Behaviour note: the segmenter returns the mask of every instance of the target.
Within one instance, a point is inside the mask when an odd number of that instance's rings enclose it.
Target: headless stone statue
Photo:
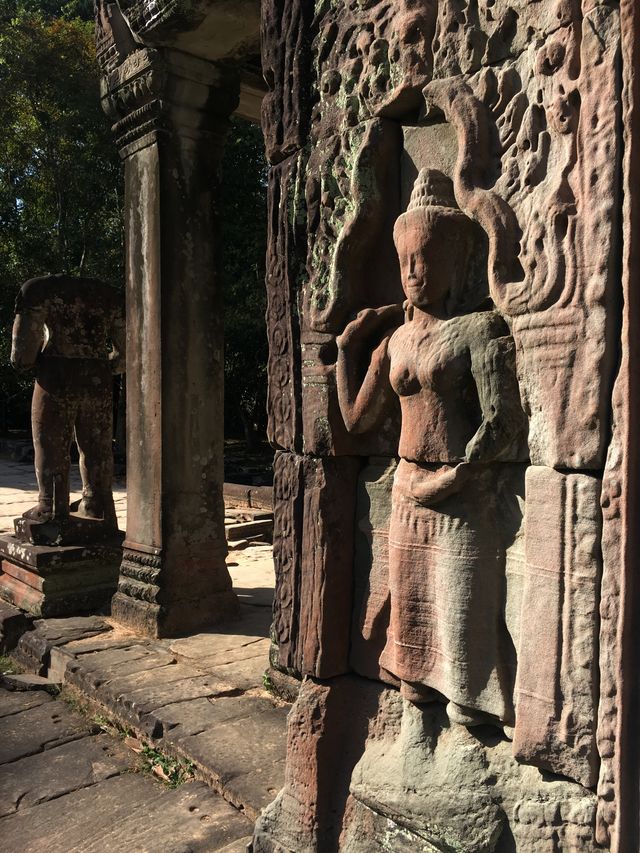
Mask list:
[[[113,461],[112,454],[112,375],[124,371],[124,320],[123,299],[117,291],[98,280],[60,275],[33,278],[23,285],[17,297],[13,330],[11,362],[16,370],[36,372],[32,404],[32,427],[39,495],[38,504],[22,515],[31,523],[68,522],[70,510],[82,518],[102,521],[104,529],[117,529],[112,492]],[[69,507],[70,446],[74,436],[79,449],[83,499]]]

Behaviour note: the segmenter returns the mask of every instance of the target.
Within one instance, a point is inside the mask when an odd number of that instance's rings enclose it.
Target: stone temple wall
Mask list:
[[[254,851],[568,851],[637,850],[637,766],[629,720],[631,700],[629,515],[635,455],[629,448],[629,413],[635,386],[630,377],[633,259],[628,251],[634,209],[625,188],[632,185],[637,56],[634,3],[587,0],[266,0],[262,5],[263,68],[269,89],[262,108],[269,167],[268,295],[270,439],[278,449],[275,470],[277,589],[274,628],[279,668],[305,678],[289,720],[286,786],[257,824]]]

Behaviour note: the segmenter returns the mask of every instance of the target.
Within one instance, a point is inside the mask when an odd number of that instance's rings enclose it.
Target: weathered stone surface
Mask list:
[[[111,626],[100,617],[72,617],[65,619],[52,618],[34,621],[33,629],[22,635],[16,647],[14,654],[16,660],[28,670],[36,674],[45,675],[49,666],[51,650],[56,647],[63,646],[67,643],[84,638],[107,634],[111,630]]]
[[[206,767],[229,799],[239,805],[243,805],[250,816],[256,820],[261,811],[273,798],[284,782],[285,724],[287,708],[265,707],[261,711],[253,710],[252,714],[236,719],[231,719],[201,733],[181,739],[180,746],[193,760]]]
[[[202,633],[174,640],[168,644],[168,648],[176,655],[192,660],[195,664],[208,658],[227,653],[234,649],[241,648],[260,640],[269,636],[271,620],[270,615],[265,608],[241,606],[241,619],[217,626],[215,632]]]
[[[318,459],[282,453],[276,457],[274,485],[276,503],[274,513],[277,534],[274,538],[274,562],[276,574],[274,613],[274,631],[280,666],[300,673],[326,677],[346,671],[351,617],[352,570],[356,483],[361,460],[347,457]]]
[[[118,540],[80,547],[76,546],[34,545],[11,535],[0,540],[0,596],[33,615],[47,617],[62,617],[99,610],[107,606],[117,587],[118,569],[122,553]]]
[[[262,6],[262,68],[269,90],[263,100],[262,109],[262,124],[268,158],[274,164],[303,147],[307,138],[309,123],[309,104],[311,77],[310,58],[310,22],[313,12],[312,6],[304,0],[267,0]]]
[[[18,692],[8,691],[4,688],[0,688],[0,717],[4,717],[12,715],[21,711],[40,706],[52,701],[51,697],[48,693],[41,691],[30,692],[28,695]]]
[[[219,696],[208,698],[200,698],[187,702],[179,702],[167,704],[157,709],[154,716],[161,721],[162,731],[160,735],[171,745],[179,745],[186,738],[208,732],[214,732],[218,726],[232,720],[244,719],[250,716],[259,716],[266,712],[271,712],[274,706],[272,699],[266,696],[240,695],[242,696]],[[204,766],[208,767],[216,765],[202,759]],[[280,757],[284,757],[284,751]]]
[[[110,737],[102,735],[93,737],[84,737],[66,744],[48,749],[44,752],[23,758],[4,767],[0,779],[0,818],[17,811],[18,805],[23,809],[54,799],[117,775],[129,766],[130,755],[120,742]]]
[[[14,674],[6,673],[0,676],[0,685],[10,690],[18,691],[43,690],[55,694],[59,691],[61,681],[57,681],[37,675],[27,674]]]
[[[377,432],[354,439],[345,428],[338,403],[335,374],[336,350],[335,337],[350,316],[366,305],[384,304],[394,298],[401,299],[397,256],[392,243],[392,224],[399,211],[399,173],[401,134],[395,122],[375,120],[324,140],[313,149],[307,165],[306,196],[308,241],[307,258],[307,276],[301,296],[302,352],[302,419],[304,452],[316,455],[383,455],[395,452],[397,440],[397,417],[390,415]]]
[[[491,295],[498,309],[509,318],[517,350],[517,365],[524,407],[529,419],[529,445],[533,464],[589,470],[603,468],[614,357],[614,317],[617,304],[615,244],[620,201],[618,190],[621,147],[616,133],[621,105],[617,72],[620,32],[618,8],[599,5],[582,15],[577,4],[564,4],[557,29],[542,42],[531,41],[518,58],[495,69],[488,68],[471,77],[435,80],[424,89],[429,115],[443,114],[458,133],[458,158],[454,178],[456,197],[463,211],[482,225],[489,238],[489,278]]]
[[[416,119],[420,109],[420,90],[431,77],[432,65],[431,47],[436,21],[436,4],[422,0],[400,0],[394,3],[375,1],[365,4],[352,0],[343,4],[326,0],[316,5],[313,48],[314,104],[312,111],[312,132],[314,139],[354,126],[373,116],[381,115],[397,119]]]
[[[266,670],[269,664],[269,654],[270,640],[265,640],[255,645],[252,656],[234,655],[236,659],[226,663],[216,662],[212,664],[208,661],[204,665],[212,667],[216,677],[229,688],[240,690],[249,690],[256,687],[262,687]]]
[[[623,308],[620,335],[620,362],[612,396],[612,433],[602,485],[603,535],[603,573],[601,590],[599,650],[600,692],[597,727],[597,744],[601,761],[598,788],[597,838],[599,843],[617,853],[631,853],[640,846],[638,772],[640,756],[635,713],[629,709],[638,707],[639,669],[637,643],[640,587],[637,582],[637,561],[639,550],[637,518],[638,514],[639,466],[637,444],[637,411],[639,390],[640,341],[636,332],[639,306],[636,284],[640,268],[640,247],[635,237],[640,226],[640,196],[637,190],[640,179],[640,9],[637,3],[625,0],[620,4],[622,71],[625,93],[622,102],[622,122],[624,146],[623,176],[622,291]]]
[[[343,813],[349,794],[349,780],[360,755],[368,728],[369,717],[375,715],[381,684],[351,677],[342,677],[327,683],[315,683],[310,678],[302,682],[298,700],[292,708],[287,721],[287,759],[284,788],[263,813],[256,825],[254,840],[254,853],[273,853],[282,849],[304,853],[319,850],[337,850]]]
[[[514,738],[514,754],[519,760],[544,767],[593,788],[597,780],[598,770],[595,731],[598,691],[597,653],[599,588],[602,562],[601,547],[600,479],[582,474],[566,474],[533,465],[526,474],[525,547],[526,564],[522,608],[516,689],[516,722]]]
[[[149,788],[149,779],[136,774],[127,774],[103,781],[99,785],[74,792],[60,799],[22,810],[2,820],[3,837],[15,839],[12,849],[19,853],[45,848],[53,853],[67,853],[71,849],[81,849],[91,853],[137,848],[154,853],[183,853],[185,849],[217,850],[227,844],[230,838],[246,836],[250,823],[244,816],[200,782],[190,782],[172,791],[157,784]]]
[[[73,714],[75,739],[56,743],[46,733],[57,724],[60,736],[68,737],[70,711],[60,700],[55,701],[43,693],[8,693],[0,690],[0,715],[4,745],[7,728],[20,733],[23,748],[29,746],[26,733],[46,722],[40,741],[45,750],[3,764],[0,776],[0,830],[4,848],[26,852],[45,848],[60,853],[73,849],[95,851],[138,850],[152,851],[219,850],[231,848],[251,831],[249,820],[201,783],[189,782],[173,792],[149,774],[131,772],[138,768],[137,756],[121,740],[104,735],[92,736],[92,727],[85,718]],[[34,717],[35,712],[50,712],[52,722]]]
[[[317,698],[306,735],[289,739],[289,764],[300,776],[266,814],[255,838],[268,849],[338,849],[336,814],[345,815],[342,843],[356,850],[368,831],[414,849],[540,849],[594,847],[594,797],[577,784],[593,787],[602,757],[600,836],[619,838],[614,792],[626,790],[624,812],[637,797],[624,782],[639,756],[633,746],[621,760],[614,745],[626,722],[618,693],[629,696],[631,654],[618,607],[626,588],[611,569],[601,640],[607,665],[600,698],[596,676],[601,522],[599,490],[607,443],[611,390],[617,353],[621,143],[620,28],[618,3],[383,3],[316,3],[313,19],[311,137],[315,144],[305,163],[308,269],[296,282],[301,290],[302,452],[314,456],[401,456],[395,476],[380,467],[360,493],[356,539],[350,664],[366,676],[400,684],[406,700],[448,702],[450,725],[426,737],[431,751],[462,770],[449,798],[436,777],[411,766],[393,812],[352,796],[329,808],[319,786],[315,754],[333,742],[334,758],[350,737]],[[275,554],[279,582],[274,625],[281,666],[292,668],[314,601],[300,592],[306,571],[304,457],[283,454],[276,463]],[[612,526],[605,545],[620,559],[619,496],[624,492],[619,447],[610,458]],[[491,721],[516,741],[483,744],[467,769],[466,726]],[[382,261],[395,218],[407,208],[395,228],[407,303],[399,310],[398,269]],[[402,402],[402,432],[397,446],[389,415],[389,383]],[[412,789],[435,810],[411,825],[407,819]],[[595,751],[595,714],[600,702],[602,754]],[[398,767],[409,754],[411,737],[397,746]],[[303,729],[304,700],[297,700],[298,732]],[[452,825],[436,832],[438,810]],[[354,707],[368,700],[354,687]],[[536,489],[539,472],[553,485]],[[332,779],[346,772],[333,760]],[[394,731],[382,714],[380,730]],[[402,131],[399,150],[389,140]],[[420,324],[425,313],[438,321]]]
[[[65,672],[65,680],[69,683],[82,688],[84,686],[96,688],[104,684],[108,684],[115,679],[122,678],[138,673],[167,667],[175,662],[175,658],[171,655],[164,652],[160,652],[142,645],[134,645],[126,648],[102,651],[84,655],[78,660],[67,665]]]
[[[594,850],[594,825],[595,795],[579,785],[560,778],[544,778],[533,768],[520,765],[513,759],[509,742],[493,733],[469,731],[468,727],[447,723],[444,714],[433,705],[422,709],[400,700],[397,693],[387,692],[380,697],[380,710],[360,761],[353,772],[350,789],[353,796],[375,811],[401,823],[438,848],[466,851],[517,850],[551,851],[556,843],[557,849]]]
[[[5,653],[14,649],[23,633],[31,627],[32,619],[25,614],[20,610],[6,602],[0,600],[0,653]]]
[[[544,778],[535,768],[522,766],[512,757],[510,743],[494,731],[451,724],[437,703],[421,708],[401,698],[397,691],[349,676],[323,685],[305,681],[289,721],[288,763],[285,787],[257,824],[253,848],[260,853],[282,849],[303,853],[316,849],[356,851],[376,849],[381,839],[370,839],[371,847],[366,848],[366,831],[380,832],[396,850],[521,851],[529,849],[546,853],[555,849],[595,850],[594,829],[595,795],[574,782],[552,777]],[[346,777],[348,789],[341,787]],[[315,732],[321,726],[320,738]]]
[[[255,640],[245,645],[212,655],[197,659],[197,666],[205,668],[216,668],[219,666],[226,666],[256,658],[261,658],[263,663],[267,661],[271,641],[267,638]]]
[[[268,379],[268,437],[272,445],[291,451],[301,450],[301,373],[299,355],[299,322],[296,303],[299,276],[306,253],[305,215],[303,204],[301,183],[304,161],[301,155],[294,155],[283,163],[270,169],[269,177],[266,287],[267,291],[267,324],[269,340]]]
[[[417,701],[445,696],[453,720],[490,718],[512,723],[513,658],[503,617],[505,555],[500,546],[498,508],[495,502],[502,462],[521,459],[525,424],[515,379],[514,346],[503,320],[496,312],[478,311],[485,295],[475,267],[478,235],[474,225],[458,210],[449,179],[437,171],[425,169],[418,174],[408,211],[399,218],[394,230],[406,296],[404,316],[400,306],[364,310],[347,327],[338,342],[338,392],[345,423],[354,434],[373,430],[382,421],[395,395],[400,399],[402,422],[399,446],[400,462],[394,476],[388,539],[389,632],[378,664],[399,679],[404,695]]]
[[[220,67],[177,50],[143,48],[131,42],[102,82],[103,105],[115,121],[114,130],[125,165],[125,213],[127,240],[127,325],[137,331],[129,339],[127,398],[128,459],[127,464],[128,509],[127,534],[118,590],[112,604],[112,615],[118,622],[151,636],[173,636],[205,627],[237,614],[237,604],[225,564],[223,489],[223,427],[219,414],[223,406],[222,302],[218,278],[219,257],[215,198],[227,118],[238,103],[239,77],[237,69]],[[143,340],[154,341],[154,346],[137,346]]]
[[[0,718],[0,764],[5,764],[82,737],[87,734],[87,724],[85,720],[57,702],[45,702],[20,713],[16,713]]]
[[[389,526],[391,511],[393,477],[397,466],[396,459],[374,458],[362,472],[359,479],[356,513],[356,531],[354,567],[354,600],[350,663],[355,672],[364,676],[398,683],[395,678],[380,668],[380,657],[386,644],[390,613],[389,570]]]

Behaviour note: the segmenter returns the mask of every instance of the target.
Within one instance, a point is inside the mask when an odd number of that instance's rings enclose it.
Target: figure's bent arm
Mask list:
[[[42,349],[44,341],[44,312],[40,310],[24,310],[16,314],[13,325],[12,337],[11,364],[14,369],[21,371],[28,371],[35,367],[38,355]]]
[[[363,433],[375,428],[392,403],[394,394],[390,384],[390,361],[388,351],[389,341],[394,330],[403,320],[402,306],[393,305],[381,308],[364,310],[346,328],[342,335],[338,338],[337,381],[338,398],[342,415],[348,431],[354,433]],[[379,341],[369,357],[367,346],[372,336]]]

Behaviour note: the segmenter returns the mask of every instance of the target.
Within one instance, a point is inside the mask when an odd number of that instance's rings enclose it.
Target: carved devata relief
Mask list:
[[[480,309],[486,294],[465,292],[478,237],[473,224],[457,207],[451,183],[441,172],[421,170],[408,211],[399,217],[394,232],[407,300],[404,305],[363,310],[339,338],[338,391],[343,416],[351,432],[374,429],[395,394],[399,397],[402,415],[399,448],[400,462],[394,477],[389,542],[390,627],[380,664],[400,681],[402,695],[417,702],[445,697],[450,720],[470,724],[495,720],[512,725],[513,648],[500,615],[503,609],[504,557],[498,546],[495,496],[499,471],[494,462],[519,460],[526,426],[520,406],[513,360],[514,344],[499,313]],[[377,342],[370,362],[363,371],[361,357],[372,338]]]
[[[337,338],[336,385],[341,415],[350,435],[374,436],[400,401],[398,456],[380,559],[386,560],[387,593],[378,570],[353,624],[376,626],[375,661],[366,661],[361,636],[356,669],[394,684],[410,703],[442,702],[450,721],[470,726],[490,721],[512,739],[514,757],[595,788],[606,802],[613,783],[610,755],[598,756],[595,726],[598,710],[598,608],[602,558],[600,494],[607,440],[616,333],[615,252],[619,156],[618,14],[614,6],[564,2],[525,4],[478,4],[478,21],[449,4],[404,6],[361,3],[364,26],[355,12],[327,15],[315,49],[319,93],[311,128],[318,142],[309,170],[309,199],[320,198],[319,228],[312,234],[302,323]],[[390,275],[387,299],[361,272],[363,264],[348,236],[367,222],[359,197],[377,214],[380,235],[391,235],[381,216],[379,156],[388,169],[392,146],[382,155],[398,119],[417,128],[448,122],[457,140],[457,156],[448,176],[423,161],[406,211],[397,217],[393,232],[405,302],[398,304],[396,280]],[[398,15],[418,29],[421,62],[414,62],[405,31],[391,28]],[[342,159],[353,184],[331,186],[317,177]],[[506,521],[528,464],[520,513]],[[344,60],[332,62],[330,44],[339,44]],[[423,81],[421,105],[415,103],[417,80]],[[606,841],[606,820],[601,817],[597,834]],[[484,258],[486,278],[478,274],[477,259]],[[380,621],[386,624],[386,640],[380,644]],[[412,72],[400,70],[406,54]],[[611,724],[601,718],[602,739]]]

